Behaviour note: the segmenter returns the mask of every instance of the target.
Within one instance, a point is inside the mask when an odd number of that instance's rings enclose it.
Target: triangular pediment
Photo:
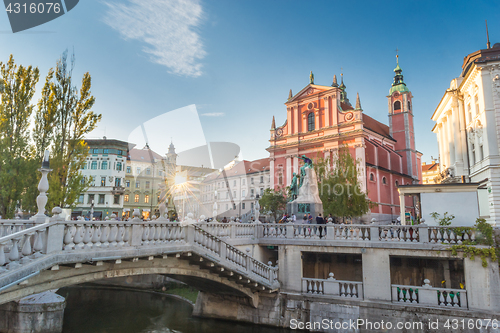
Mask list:
[[[336,87],[317,85],[312,84],[308,84],[307,86],[303,88],[300,92],[296,94],[290,99],[286,102],[284,103],[287,104],[293,102],[295,102],[304,98],[319,94],[323,92],[335,89],[337,89]]]

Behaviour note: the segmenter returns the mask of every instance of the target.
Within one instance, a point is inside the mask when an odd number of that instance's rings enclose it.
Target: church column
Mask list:
[[[293,134],[295,129],[294,130],[293,123],[293,119],[292,110],[291,108],[287,108],[287,122],[289,125],[290,130],[290,134]]]
[[[315,130],[319,130],[321,128],[320,119],[320,115],[319,106],[318,104],[318,109],[314,111],[315,115]],[[319,101],[318,102],[319,104]]]
[[[291,156],[286,156],[286,177],[285,186],[289,186],[291,182],[291,162]]]
[[[452,111],[451,115],[453,120],[454,147],[455,160],[456,170],[462,174],[461,166],[463,165],[462,154],[462,148],[460,142],[460,138],[461,134],[460,127],[458,100],[457,96],[453,96],[452,105]],[[460,170],[457,168],[460,167]]]
[[[274,157],[271,157],[270,160],[270,174],[271,172],[270,181],[270,188],[273,189],[274,189],[275,183],[275,178],[276,174],[275,169]]]
[[[364,142],[359,142],[361,143],[356,144],[355,153],[355,157],[357,161],[360,161],[359,167],[358,180],[362,192],[366,193],[366,189],[367,185],[366,183],[367,177],[366,170],[365,149],[365,147]]]
[[[293,172],[297,174],[298,174],[299,170],[299,164],[298,157],[296,154],[293,158]]]
[[[449,132],[449,142],[450,162],[450,166],[455,165],[456,161],[455,154],[455,129],[452,112],[453,111],[449,110],[447,112],[448,134]]]
[[[325,97],[324,100],[325,123],[324,125],[325,127],[329,127],[330,125],[330,114],[329,101],[329,97]]]
[[[443,171],[444,159],[444,151],[443,132],[443,127],[441,122],[437,124],[437,134],[436,132],[438,143],[439,160],[440,166],[440,172]]]
[[[304,133],[308,131],[307,120],[307,114],[304,113],[301,115],[302,119],[302,132],[304,132]]]

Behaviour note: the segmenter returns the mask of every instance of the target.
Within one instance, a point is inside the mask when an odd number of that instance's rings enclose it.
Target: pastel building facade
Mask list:
[[[450,88],[446,90],[431,119],[436,123],[432,130],[436,134],[439,148],[440,164],[440,175],[438,180],[442,183],[471,182],[480,184],[478,192],[480,215],[493,224],[500,222],[500,72],[500,42],[490,47],[488,42],[487,48],[469,54],[464,58],[461,75],[451,81]]]

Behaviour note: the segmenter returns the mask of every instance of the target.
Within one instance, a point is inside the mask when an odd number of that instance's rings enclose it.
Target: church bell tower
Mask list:
[[[397,56],[397,65],[393,72],[395,72],[394,81],[391,86],[388,98],[389,118],[390,135],[396,140],[395,150],[403,157],[402,160],[403,173],[412,177],[415,183],[419,183],[419,174],[420,163],[415,145],[414,122],[413,115],[412,100],[413,96],[404,82],[401,68],[399,64],[399,56]]]

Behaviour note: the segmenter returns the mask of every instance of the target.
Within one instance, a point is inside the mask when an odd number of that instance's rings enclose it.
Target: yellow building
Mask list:
[[[422,184],[435,184],[439,183],[438,179],[440,174],[439,164],[434,161],[430,162],[432,163],[427,164],[424,161],[422,164]]]

